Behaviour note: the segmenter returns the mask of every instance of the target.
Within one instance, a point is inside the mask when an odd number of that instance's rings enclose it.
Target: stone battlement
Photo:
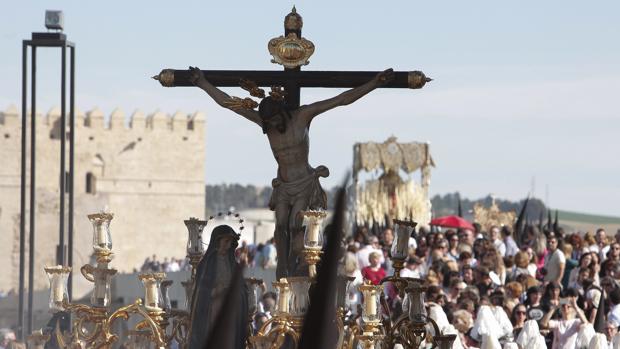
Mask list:
[[[120,108],[115,108],[107,117],[99,108],[95,107],[85,113],[76,108],[75,115],[76,128],[85,128],[106,130],[112,132],[119,130],[164,130],[176,132],[190,132],[197,129],[201,129],[205,121],[205,114],[197,111],[189,114],[180,111],[170,114],[157,110],[147,115],[139,109],[134,111],[128,115]],[[20,113],[15,105],[11,105],[3,111],[0,111],[0,129],[5,128],[21,128],[21,120]],[[51,128],[58,126],[61,114],[60,107],[53,107],[44,115],[41,113],[37,113],[37,117],[43,122],[36,124],[41,127],[47,126]],[[30,118],[30,111],[26,116]],[[67,119],[69,118],[67,109]]]
[[[86,216],[107,207],[117,214],[112,223],[115,258],[112,265],[120,271],[131,271],[142,264],[147,256],[176,257],[185,255],[186,229],[182,221],[188,217],[203,217],[205,206],[205,114],[198,112],[190,114],[179,112],[173,114],[157,111],[147,114],[139,110],[129,114],[118,108],[107,114],[97,107],[84,113],[76,109],[74,194],[75,204],[75,238],[74,271],[89,262],[92,248],[92,227]],[[59,228],[58,218],[59,206],[60,142],[61,137],[60,108],[54,107],[46,113],[37,113],[36,142],[36,205],[35,289],[47,289],[48,282],[42,267],[55,264],[55,254]],[[14,105],[0,111],[0,264],[6,266],[0,279],[0,290],[18,289],[19,263],[21,144],[21,108]],[[75,280],[75,294],[80,296],[92,289],[92,284]],[[31,137],[29,132],[27,137],[29,149]]]

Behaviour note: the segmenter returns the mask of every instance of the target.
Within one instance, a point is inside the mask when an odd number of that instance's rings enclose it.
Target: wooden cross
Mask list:
[[[378,87],[391,88],[420,88],[430,81],[422,72],[394,72],[393,79],[391,70],[382,72],[310,71],[301,71],[300,67],[308,63],[308,59],[314,51],[314,44],[301,37],[302,19],[294,10],[285,17],[285,35],[271,40],[267,46],[274,62],[285,66],[284,71],[233,71],[211,70],[202,71],[165,69],[159,74],[153,77],[164,86],[197,86],[204,90],[220,105],[233,111],[260,126],[267,137],[278,166],[278,174],[272,183],[274,189],[269,207],[275,211],[276,227],[274,234],[278,259],[276,273],[277,279],[298,274],[303,264],[299,262],[303,241],[302,218],[299,213],[307,208],[326,209],[326,193],[320,188],[319,177],[328,177],[329,171],[325,166],[311,167],[308,161],[309,145],[308,130],[312,118],[337,106],[351,103]],[[300,89],[305,87],[340,88],[353,88],[332,98],[300,107]],[[250,90],[252,95],[263,99],[258,111],[252,109],[257,103],[249,98],[245,100],[235,99],[220,91],[217,87],[242,87]],[[264,97],[264,91],[258,91],[257,87],[272,87],[272,92],[280,91],[273,86],[283,87],[286,107],[282,111],[279,93]],[[248,102],[249,108],[241,102]],[[230,102],[242,104],[234,106]],[[261,110],[262,102],[266,106]]]
[[[217,87],[239,87],[241,79],[245,79],[255,82],[259,87],[282,86],[286,93],[286,105],[290,108],[296,108],[300,106],[300,89],[306,87],[335,88],[351,88],[359,86],[373,79],[380,71],[301,71],[300,65],[307,64],[308,55],[305,60],[301,59],[297,66],[293,66],[285,67],[283,71],[224,70],[203,70],[206,79],[213,85]],[[380,87],[382,88],[404,88],[419,89],[432,80],[419,71],[395,72],[393,81]],[[190,70],[163,69],[158,75],[152,77],[166,87],[187,86],[194,86],[189,80]],[[285,36],[270,41],[270,45],[275,40],[283,40],[294,35],[298,41],[304,40],[301,35],[302,21],[294,8],[285,18]],[[314,48],[310,42],[312,53]]]

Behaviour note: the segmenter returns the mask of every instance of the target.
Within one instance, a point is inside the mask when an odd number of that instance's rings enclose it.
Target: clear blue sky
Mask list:
[[[304,36],[315,43],[316,51],[307,70],[423,70],[436,80],[422,90],[379,90],[350,106],[333,110],[314,121],[311,130],[311,165],[328,165],[333,175],[322,183],[329,187],[338,183],[351,165],[353,143],[361,141],[382,141],[393,134],[403,141],[430,141],[436,164],[431,187],[433,193],[459,191],[471,199],[491,193],[503,198],[520,199],[530,191],[535,177],[535,194],[554,208],[620,216],[620,97],[620,2],[614,1],[441,1],[296,1],[295,5],[304,19]],[[232,113],[218,108],[201,90],[188,88],[166,89],[148,78],[164,68],[184,68],[191,64],[206,69],[282,69],[270,63],[266,45],[269,39],[283,33],[282,20],[294,3],[279,1],[179,1],[114,1],[96,2],[62,1],[5,1],[0,16],[0,109],[20,102],[21,40],[29,37],[32,31],[43,31],[44,9],[62,9],[65,13],[65,32],[77,45],[77,105],[82,111],[98,106],[107,114],[120,105],[128,114],[138,107],[148,113],[158,108],[166,112],[203,110],[207,113],[207,183],[235,182],[268,185],[275,174],[276,165],[261,129]],[[57,79],[60,53],[48,50],[40,53],[39,107],[44,111],[58,104]],[[331,96],[341,91],[310,89],[302,92],[302,104]],[[228,91],[242,97],[241,89]]]

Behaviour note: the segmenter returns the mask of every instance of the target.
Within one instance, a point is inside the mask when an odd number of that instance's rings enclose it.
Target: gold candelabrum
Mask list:
[[[134,303],[122,306],[114,311],[111,307],[111,281],[117,270],[108,266],[113,258],[110,225],[113,216],[110,212],[87,215],[93,226],[93,250],[97,265],[87,264],[81,267],[80,271],[84,278],[94,284],[89,305],[70,302],[67,295],[67,279],[72,268],[64,266],[45,267],[50,283],[50,293],[49,308],[51,312],[63,311],[72,314],[72,329],[70,333],[62,333],[57,325],[54,335],[61,348],[84,349],[94,348],[107,349],[119,340],[119,336],[112,331],[113,325],[117,320],[127,321],[132,316],[140,318],[134,329],[129,332],[131,338],[135,343],[138,333],[141,340],[146,340],[157,348],[166,348],[175,340],[184,348],[186,341],[186,335],[189,324],[188,312],[170,308],[170,302],[167,296],[167,289],[172,282],[164,279],[165,273],[154,273],[140,274],[139,279],[143,283],[145,291],[144,301],[137,299]]]
[[[382,340],[383,347],[392,348],[396,343],[400,344],[405,348],[420,348],[429,344],[434,348],[451,348],[453,343],[456,338],[456,334],[443,334],[434,320],[427,315],[424,297],[427,287],[424,285],[425,281],[421,279],[401,277],[400,272],[404,267],[406,259],[408,258],[409,240],[412,236],[416,225],[413,221],[393,219],[395,236],[390,252],[390,258],[394,267],[394,274],[382,280],[381,284],[391,282],[398,291],[399,295],[403,298],[403,309],[407,310],[402,316],[394,321],[389,319],[384,320],[382,325],[384,334]],[[384,310],[389,311],[387,305]]]
[[[305,261],[308,265],[308,273],[311,278],[316,277],[316,264],[321,260],[323,241],[323,233],[322,229],[323,221],[328,214],[322,210],[309,210],[301,212],[304,218],[305,227],[304,236],[304,248],[302,252],[304,256]]]
[[[334,320],[339,332],[337,349],[359,349],[392,348],[399,343],[405,348],[420,348],[428,346],[441,349],[451,348],[457,334],[443,334],[433,319],[427,315],[424,297],[427,288],[421,279],[401,277],[400,272],[404,267],[409,254],[409,240],[416,226],[416,222],[395,220],[395,236],[390,252],[390,258],[394,267],[394,274],[386,278],[377,286],[366,280],[357,288],[364,297],[357,315],[352,314],[347,303],[347,297],[353,277],[339,276],[335,302],[337,316]],[[304,316],[309,304],[308,291],[316,273],[315,265],[320,261],[323,236],[320,228],[326,213],[319,211],[307,211],[303,213],[305,220],[304,255],[309,268],[309,277],[291,277],[281,279],[273,284],[277,294],[277,299],[274,316],[263,325],[254,336],[250,337],[248,346],[252,349],[296,348],[301,334]],[[383,293],[384,285],[390,281],[404,300],[404,307],[407,311],[400,318],[392,320]]]
[[[292,289],[291,285],[286,278],[283,278],[272,284],[276,292],[277,300],[273,314],[273,317],[263,324],[258,330],[257,334],[249,338],[249,342],[252,347],[258,349],[273,349],[282,347],[287,343],[293,343],[294,347],[297,347],[303,323],[303,317],[295,319],[291,311]],[[310,278],[304,278],[309,282]]]
[[[310,304],[309,291],[311,286],[315,280],[316,274],[316,265],[321,261],[323,242],[323,221],[327,215],[325,211],[315,210],[302,211],[305,229],[303,255],[308,267],[308,276],[301,276],[282,278],[272,284],[278,298],[273,313],[273,317],[266,322],[258,329],[257,333],[248,339],[248,348],[261,349],[296,348],[301,335],[304,318]],[[337,309],[337,317],[334,321],[339,331],[338,348],[353,349],[358,336],[363,332],[353,317],[348,317],[347,298],[350,282],[354,280],[354,277],[338,276],[337,294],[333,302]]]
[[[165,273],[143,273],[138,276],[144,287],[144,299],[111,311],[111,281],[117,271],[108,265],[113,259],[111,234],[109,228],[113,215],[109,213],[100,213],[87,216],[93,225],[93,249],[97,265],[84,265],[80,270],[83,276],[95,285],[89,305],[71,303],[67,294],[67,280],[72,268],[64,266],[45,267],[50,283],[49,309],[53,312],[64,311],[73,314],[72,329],[69,333],[61,333],[58,325],[54,334],[60,347],[75,349],[109,349],[120,337],[111,330],[115,320],[127,320],[132,316],[140,318],[134,328],[129,330],[127,339],[123,344],[130,349],[147,347],[166,348],[176,341],[182,349],[189,343],[190,316],[193,289],[196,281],[196,270],[204,251],[202,236],[207,221],[190,218],[184,222],[188,230],[187,257],[192,267],[190,279],[181,283],[185,289],[187,310],[171,309],[168,293],[172,281],[165,279]],[[423,280],[401,277],[400,272],[404,267],[408,252],[408,242],[415,226],[414,222],[394,220],[396,234],[390,253],[395,273],[376,286],[367,281],[358,287],[363,296],[363,303],[355,316],[348,308],[347,297],[353,277],[339,276],[334,303],[337,315],[334,322],[339,331],[338,349],[369,348],[391,348],[399,342],[405,348],[420,348],[429,343],[434,348],[446,349],[451,347],[457,335],[441,333],[437,325],[426,313],[424,298],[426,287]],[[324,211],[305,211],[304,256],[308,266],[308,276],[302,276],[283,278],[272,284],[278,296],[273,316],[254,333],[253,318],[257,311],[259,297],[258,288],[264,284],[261,279],[247,278],[249,312],[248,317],[248,349],[296,348],[300,339],[304,318],[310,304],[309,291],[316,275],[316,264],[320,261],[323,242],[322,222],[326,215]],[[388,306],[383,296],[383,285],[391,281],[404,299],[404,307],[408,311],[400,318],[391,322]],[[34,347],[42,345],[50,336],[34,334],[30,337]]]
[[[186,282],[190,283],[188,286],[192,291],[195,280],[197,267],[205,251],[202,236],[204,229],[206,226],[208,221],[192,217],[184,221],[184,222],[188,230],[187,250],[187,257],[192,268],[191,275],[191,279]],[[192,304],[190,300],[188,304]]]

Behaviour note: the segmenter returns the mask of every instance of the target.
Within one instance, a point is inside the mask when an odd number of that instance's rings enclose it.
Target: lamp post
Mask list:
[[[38,47],[61,47],[61,71],[60,84],[61,102],[60,131],[59,204],[59,236],[55,264],[73,266],[73,237],[74,193],[75,95],[75,44],[67,40],[66,34],[62,33],[64,18],[61,11],[47,11],[45,19],[46,28],[57,31],[49,32],[33,32],[30,40],[23,40],[22,47],[22,113],[21,138],[20,218],[19,273],[18,328],[18,337],[24,341],[24,334],[32,332],[33,315],[34,265],[36,231],[35,227],[36,217],[36,110],[37,52]],[[30,118],[30,146],[27,146],[28,127],[27,123],[28,75],[28,47],[31,47]],[[27,319],[24,318],[25,278],[25,250],[26,240],[29,244],[28,279],[28,302]],[[67,134],[67,48],[70,48],[69,87],[69,130]],[[66,171],[66,147],[67,137],[69,141],[69,172]],[[72,292],[71,277],[69,275],[67,292],[70,298]],[[29,217],[29,235],[26,239],[26,217]],[[26,178],[29,174],[29,198],[26,197],[28,184]],[[68,247],[65,242],[65,237],[68,237]],[[28,200],[29,210],[25,209]],[[27,162],[29,157],[29,172]],[[66,201],[68,195],[68,206]]]

